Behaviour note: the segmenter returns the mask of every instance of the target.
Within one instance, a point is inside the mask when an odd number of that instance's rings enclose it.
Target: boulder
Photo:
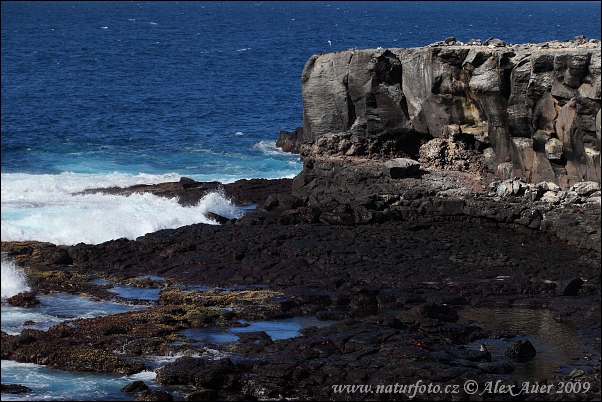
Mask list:
[[[572,186],[571,190],[575,191],[578,195],[587,197],[591,195],[600,190],[600,184],[596,182],[587,181],[577,183]]]
[[[11,305],[21,307],[29,307],[36,306],[40,304],[39,300],[36,297],[34,293],[30,292],[22,292],[7,299],[7,302]]]
[[[22,394],[27,393],[31,391],[31,388],[18,384],[3,384],[5,383],[1,384],[1,393],[5,394]]]
[[[125,393],[139,393],[150,389],[149,388],[142,380],[138,380],[131,383],[130,383],[122,388],[121,391]]]
[[[280,131],[278,139],[275,146],[281,148],[283,152],[295,153],[299,153],[299,145],[303,137],[303,127],[298,127],[292,132],[284,131]]]
[[[560,199],[557,192],[551,191],[545,191],[541,198],[540,197],[540,201],[553,204],[559,202]]]
[[[525,182],[518,180],[513,180],[509,179],[501,182],[497,187],[496,194],[501,197],[515,196],[519,197],[524,195],[526,190],[530,187]]]
[[[506,44],[503,40],[496,38],[493,37],[488,39],[482,44],[485,46],[502,47],[506,46]]]
[[[220,224],[228,223],[227,222],[231,220],[228,218],[212,212],[205,212],[204,214],[206,218],[212,221],[214,221]]]
[[[517,340],[512,343],[505,351],[505,355],[512,358],[521,359],[530,359],[536,356],[536,351],[534,347],[529,340]]]
[[[556,289],[558,293],[564,296],[577,296],[579,291],[581,288],[584,282],[581,278],[578,277],[569,279],[558,281]]]
[[[485,345],[486,344],[482,344],[480,350],[478,351],[472,351],[467,355],[466,359],[472,362],[491,362],[491,358],[492,358],[491,354],[487,349]]]
[[[199,387],[214,389],[220,389],[224,386],[227,376],[236,371],[235,366],[229,358],[217,360],[213,360],[202,358],[181,358],[175,362],[167,364],[156,371],[157,373],[157,382],[162,385],[193,385]]]
[[[384,163],[384,173],[388,176],[393,179],[397,179],[413,175],[420,170],[420,163],[412,159],[406,158],[396,158],[391,160]]]

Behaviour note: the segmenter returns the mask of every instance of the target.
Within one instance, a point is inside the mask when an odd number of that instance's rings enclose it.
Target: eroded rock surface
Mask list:
[[[452,40],[420,48],[398,49],[351,49],[340,52],[314,55],[307,62],[302,74],[302,93],[304,110],[300,152],[306,162],[330,156],[367,157],[384,159],[421,156],[423,165],[460,171],[477,168],[492,178],[505,179],[517,177],[529,182],[552,181],[565,189],[582,180],[600,182],[600,140],[601,70],[600,41],[580,40],[509,46],[502,41],[480,45],[477,41],[467,45]]]

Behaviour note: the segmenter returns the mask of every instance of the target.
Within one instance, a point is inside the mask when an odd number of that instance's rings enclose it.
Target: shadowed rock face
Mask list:
[[[535,45],[495,46],[431,46],[422,48],[349,50],[311,56],[302,72],[302,95],[304,107],[301,154],[304,160],[337,157],[365,157],[383,159],[398,157],[418,158],[421,148],[434,139],[449,142],[450,138],[444,133],[453,131],[468,144],[482,161],[476,165],[472,157],[462,157],[478,168],[490,180],[518,177],[530,182],[552,181],[566,189],[579,180],[600,182],[600,81],[601,61],[599,40],[579,44],[572,42],[551,42]],[[445,151],[450,144],[429,144],[431,155],[441,148]],[[445,169],[456,170],[461,164],[449,163]]]

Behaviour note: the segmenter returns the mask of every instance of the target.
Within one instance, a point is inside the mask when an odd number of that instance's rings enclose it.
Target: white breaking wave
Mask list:
[[[14,261],[3,258],[1,262],[1,298],[4,300],[25,291],[29,291],[30,287],[27,285],[25,276],[21,270],[16,265]]]
[[[128,379],[128,381],[135,381],[139,380],[146,381],[152,381],[156,380],[157,374],[155,371],[143,371],[138,373],[122,377]]]
[[[276,141],[262,140],[254,145],[253,148],[267,155],[290,155],[288,154],[283,152],[280,148],[276,147]]]
[[[125,187],[137,184],[152,184],[180,179],[177,175],[142,175],[133,176],[124,174],[94,175],[65,173],[58,175],[2,174],[2,218],[1,235],[3,241],[23,241],[27,240],[46,241],[56,244],[71,245],[79,243],[97,244],[106,241],[123,237],[131,239],[163,229],[175,228],[196,223],[217,224],[204,216],[208,211],[230,218],[240,217],[243,213],[220,193],[209,193],[195,206],[183,207],[176,200],[156,196],[149,193],[142,193],[125,196],[98,193],[77,195],[72,194],[90,188]]]

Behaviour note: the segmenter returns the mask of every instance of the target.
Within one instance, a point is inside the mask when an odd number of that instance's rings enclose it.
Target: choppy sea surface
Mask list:
[[[148,194],[127,197],[101,194],[72,195],[85,189],[176,181],[185,176],[196,180],[230,182],[240,179],[294,177],[302,168],[298,155],[284,154],[274,146],[280,130],[293,131],[302,121],[301,72],[311,54],[355,48],[390,48],[423,46],[453,36],[462,41],[497,37],[511,44],[573,39],[577,35],[600,39],[600,2],[253,2],[1,2],[1,241],[22,240],[49,241],[58,244],[97,243],[121,237],[134,238],[153,231],[207,221],[204,212],[211,211],[230,217],[243,212],[217,192],[209,195],[196,206],[182,207],[175,202]],[[35,364],[2,361],[2,382],[29,385],[35,392],[21,396],[2,395],[2,400],[40,399],[61,400],[133,399],[118,389],[135,378],[58,372]],[[109,305],[95,306],[71,300],[46,299],[38,310],[21,310],[2,304],[2,329],[18,334],[26,320],[38,321],[41,329],[62,315],[53,310],[57,304],[82,307],[69,312],[73,316],[108,314],[128,307]],[[28,287],[14,262],[2,261],[2,299]],[[152,372],[139,374],[154,386]]]

